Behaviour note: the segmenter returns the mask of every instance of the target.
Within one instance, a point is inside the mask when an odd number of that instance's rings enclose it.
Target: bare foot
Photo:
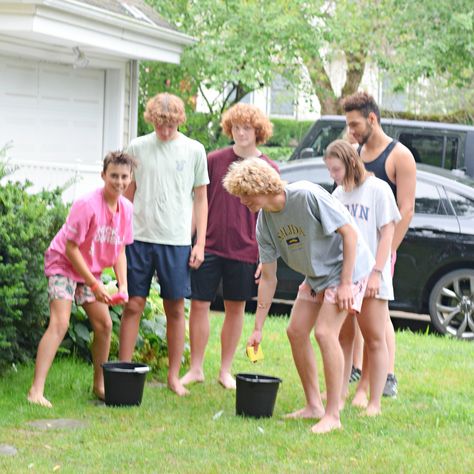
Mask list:
[[[380,415],[381,415],[381,407],[368,404],[367,408],[363,414],[364,415],[370,417],[374,417]]]
[[[316,434],[322,434],[327,433],[334,430],[343,429],[339,418],[336,418],[332,416],[325,415],[320,421],[311,428],[311,431]]]
[[[52,404],[46,399],[42,393],[36,393],[35,391],[31,390],[30,391],[27,396],[27,400],[31,403],[39,405],[44,407],[51,408],[52,408]]]
[[[179,379],[175,379],[177,380],[168,380],[168,388],[174,392],[179,396],[186,396],[190,394],[190,393],[182,384]]]
[[[227,373],[220,373],[218,380],[219,382],[225,389],[234,390],[236,389],[236,382],[234,378],[230,373],[226,372]]]
[[[367,395],[364,391],[356,391],[355,395],[352,401],[352,406],[358,407],[361,408],[367,408],[368,404],[368,400]]]
[[[193,383],[200,383],[204,382],[205,379],[204,374],[202,370],[196,370],[190,369],[180,380],[181,384],[184,386]]]
[[[304,408],[288,414],[284,415],[284,419],[321,419],[324,415],[324,408],[315,408],[306,406]]]

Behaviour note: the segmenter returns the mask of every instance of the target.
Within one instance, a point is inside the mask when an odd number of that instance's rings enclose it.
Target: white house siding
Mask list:
[[[41,183],[41,187],[50,188],[63,184],[81,174],[86,178],[78,181],[66,191],[65,198],[69,200],[100,182],[99,170],[103,144],[104,102],[104,89],[105,71],[100,69],[74,69],[72,66],[28,59],[0,56],[0,146],[8,142],[11,146],[9,155],[15,165],[19,167],[14,176],[18,179],[29,179],[37,183]]]
[[[126,64],[125,70],[124,87],[124,97],[123,120],[123,144],[125,145],[129,143],[130,139],[130,128],[131,106],[131,75],[130,71],[131,61]]]

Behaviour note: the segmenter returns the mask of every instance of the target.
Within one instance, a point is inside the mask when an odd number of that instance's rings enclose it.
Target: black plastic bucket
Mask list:
[[[283,381],[276,377],[257,374],[250,374],[242,373],[236,375],[236,415],[248,416],[257,418],[264,417],[272,417],[279,385]]]
[[[105,393],[105,404],[109,406],[132,406],[141,404],[146,374],[151,369],[147,365],[142,363],[122,362],[107,362],[102,365],[104,377]]]

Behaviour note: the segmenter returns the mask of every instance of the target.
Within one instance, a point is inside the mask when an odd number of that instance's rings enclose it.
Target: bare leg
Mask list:
[[[354,397],[352,401],[352,405],[358,407],[363,408],[367,408],[368,402],[369,380],[369,364],[368,360],[367,347],[364,342],[363,355],[362,374],[358,384]]]
[[[225,310],[225,317],[221,333],[221,366],[218,379],[221,385],[227,389],[236,389],[236,384],[235,380],[231,373],[231,367],[235,352],[241,336],[243,325],[245,306],[245,301],[240,301],[224,300]]]
[[[342,410],[349,391],[349,379],[350,377],[353,359],[353,353],[355,330],[355,316],[349,314],[345,319],[339,335],[339,340],[343,352],[344,360],[344,365],[343,380],[341,392],[340,409]]]
[[[315,330],[315,335],[321,350],[323,360],[325,377],[327,389],[327,403],[325,413],[319,422],[312,427],[313,432],[319,434],[325,433],[342,427],[341,425],[339,412],[343,373],[344,369],[344,358],[338,337],[343,323],[347,315],[347,311],[339,311],[337,305],[324,302],[318,315]]]
[[[388,313],[388,319],[385,331],[387,348],[388,348],[388,373],[393,374],[395,373],[395,367],[396,345],[395,332],[393,324]]]
[[[93,392],[99,399],[103,400],[105,396],[103,373],[102,364],[108,360],[110,348],[110,344],[112,329],[112,322],[108,307],[105,303],[95,302],[83,304],[83,306],[91,323],[94,333],[94,337],[92,345],[92,355],[94,371],[93,384]]]
[[[363,303],[362,310],[358,318],[359,324],[365,341],[368,358],[370,389],[370,395],[369,402],[367,406],[366,414],[370,416],[381,414],[381,398],[386,379],[388,359],[388,354],[385,337],[386,317],[379,317],[388,313],[388,301],[374,298],[366,298]]]
[[[44,390],[46,378],[57,351],[68,329],[70,316],[72,305],[72,301],[64,300],[54,300],[50,302],[50,319],[48,327],[39,344],[37,353],[33,383],[27,396],[28,401],[51,409],[52,405],[44,396]]]
[[[140,321],[146,302],[146,297],[132,296],[125,306],[123,312],[121,321],[120,332],[119,355],[119,360],[131,362],[138,334]]]
[[[191,358],[191,365],[189,370],[181,379],[182,386],[196,382],[204,382],[204,375],[203,366],[205,351],[209,337],[209,314],[210,302],[192,299],[191,302],[191,307],[189,320],[190,334]]]
[[[363,360],[363,354],[364,340],[359,327],[358,323],[356,318],[355,323],[355,334],[354,341],[353,356],[353,360],[352,365],[356,368],[362,370]]]
[[[173,300],[165,299],[163,301],[167,322],[167,331],[168,353],[169,362],[168,381],[168,385],[170,389],[180,396],[188,395],[189,391],[184,387],[179,378],[179,372],[184,349],[185,335],[184,299]]]
[[[324,408],[321,400],[319,387],[317,366],[313,348],[310,339],[310,334],[314,327],[316,321],[316,317],[321,306],[313,302],[297,298],[292,309],[290,323],[287,329],[287,334],[290,341],[294,361],[303,386],[306,400],[306,406],[302,409],[285,416],[288,418],[321,418],[324,414]]]

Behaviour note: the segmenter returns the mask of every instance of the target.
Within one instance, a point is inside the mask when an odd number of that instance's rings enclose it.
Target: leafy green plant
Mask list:
[[[34,356],[49,315],[49,308],[46,289],[47,281],[43,273],[43,255],[52,238],[66,219],[67,209],[61,199],[62,187],[51,191],[44,191],[34,194],[28,191],[32,183],[22,183],[9,180],[9,172],[6,159],[7,147],[2,147],[0,151],[0,306],[0,371],[11,364],[28,360]]]

